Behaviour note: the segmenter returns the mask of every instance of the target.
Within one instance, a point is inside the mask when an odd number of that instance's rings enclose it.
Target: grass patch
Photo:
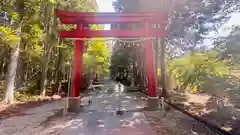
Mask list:
[[[52,98],[47,96],[43,97],[39,95],[36,95],[30,94],[25,91],[16,91],[15,90],[14,95],[16,101],[21,103],[22,101],[22,103],[26,102],[37,101],[45,100],[49,100]]]

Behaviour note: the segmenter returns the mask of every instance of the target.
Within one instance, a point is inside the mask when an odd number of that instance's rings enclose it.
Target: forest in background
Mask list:
[[[60,84],[64,81],[68,80],[69,72],[71,67],[73,52],[74,41],[66,39],[63,40],[58,37],[57,30],[64,29],[71,29],[76,26],[70,25],[61,25],[55,14],[55,9],[83,12],[98,12],[98,6],[95,0],[2,0],[0,3],[0,79],[1,83],[0,88],[0,98],[2,101],[5,97],[5,103],[14,103],[15,99],[19,101],[28,100],[41,97],[54,94],[58,92],[60,88]],[[110,53],[105,41],[102,38],[97,40],[89,41],[85,42],[84,65],[83,69],[84,69],[82,85],[88,85],[89,72],[92,71],[99,76],[107,73],[109,64]],[[90,25],[90,29],[104,29],[104,26]]]

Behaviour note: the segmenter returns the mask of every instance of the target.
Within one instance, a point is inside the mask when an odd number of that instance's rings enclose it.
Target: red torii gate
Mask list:
[[[76,28],[74,30],[66,31],[59,31],[60,38],[71,38],[75,39],[72,76],[72,83],[70,91],[70,95],[71,99],[79,99],[79,92],[81,79],[83,50],[84,50],[84,42],[81,38],[104,37],[129,38],[159,37],[167,36],[167,32],[165,29],[165,24],[168,18],[167,13],[151,12],[126,13],[97,13],[75,12],[56,10],[56,15],[58,16],[62,24],[76,24]],[[157,88],[156,84],[155,71],[154,65],[152,39],[145,39],[144,43],[146,66],[146,73],[148,85],[148,93],[150,104],[157,99],[156,88]],[[90,24],[135,24],[137,23],[141,25],[140,28],[132,30],[122,30],[115,27],[110,30],[90,30],[84,27]],[[156,24],[160,24],[160,28],[154,28],[153,25]],[[69,106],[71,109],[71,104]]]

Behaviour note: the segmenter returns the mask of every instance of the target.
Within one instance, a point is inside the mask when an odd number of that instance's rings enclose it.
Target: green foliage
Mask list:
[[[108,47],[111,44],[109,44],[101,38],[94,38],[94,40],[90,41],[85,44],[87,47],[87,49],[85,53],[84,54],[84,66],[85,72],[89,72],[90,69],[93,69],[98,75],[102,75],[106,73],[108,73],[109,64],[109,60],[110,54]],[[105,28],[101,25],[90,25],[90,29],[95,30],[102,30]]]
[[[56,78],[57,73],[62,80],[64,75],[66,76],[67,69],[66,63],[71,63],[72,59],[74,42],[72,40],[64,39],[65,40],[59,39],[56,30],[61,29],[71,29],[75,27],[72,25],[61,25],[59,21],[54,14],[54,9],[61,9],[80,12],[96,12],[98,8],[95,0],[73,0],[69,1],[61,0],[45,0],[41,1],[37,0],[23,0],[20,7],[19,4],[17,9],[16,0],[9,0],[7,1],[0,2],[0,8],[1,12],[7,13],[7,18],[12,23],[7,23],[0,27],[0,54],[2,59],[0,59],[0,73],[7,68],[2,66],[2,64],[8,63],[10,59],[8,51],[20,43],[20,60],[18,64],[21,63],[20,67],[24,77],[17,77],[20,78],[24,78],[24,81],[35,80],[39,80],[39,77],[36,77],[36,73],[40,73],[47,68],[48,72],[48,82],[49,82]],[[109,60],[109,50],[105,46],[104,38],[97,41],[90,41],[85,44],[86,51],[84,54],[84,68],[87,69],[93,68],[98,74],[102,74],[108,72]],[[90,25],[90,29],[99,30],[105,27],[98,25]],[[49,63],[46,67],[42,66],[45,59],[48,59]],[[0,16],[0,20],[6,18],[6,16]],[[49,49],[49,58],[45,57]],[[3,74],[7,74],[5,70]]]
[[[21,102],[30,102],[39,101],[43,100],[43,97],[34,95],[27,93],[27,91],[15,91],[14,94],[16,101]]]
[[[20,37],[16,35],[16,31],[10,27],[6,26],[0,26],[0,44],[6,46],[12,46],[16,45],[15,43],[20,40]]]
[[[88,48],[85,54],[84,55],[84,59],[85,69],[94,69],[94,70],[97,74],[101,75],[108,72],[109,60],[110,53],[109,52],[108,48],[105,47],[107,43],[104,43],[106,42],[99,40],[95,40],[97,41],[91,41],[89,45],[88,43]]]
[[[189,53],[185,55],[182,57],[172,60],[168,62],[168,69],[172,74],[172,75],[177,82],[180,86],[181,89],[191,88],[191,92],[195,92],[203,90],[203,85],[206,78],[213,77],[223,77],[228,74],[227,73],[227,66],[225,61],[218,60],[217,57],[218,53],[214,51],[211,51],[207,52],[197,52]]]
[[[110,68],[111,72],[111,76],[115,76],[120,68],[126,69],[130,68],[130,67],[132,64],[132,60],[130,48],[122,45],[119,43],[115,43],[115,45],[113,47],[113,52],[111,58],[111,64]]]

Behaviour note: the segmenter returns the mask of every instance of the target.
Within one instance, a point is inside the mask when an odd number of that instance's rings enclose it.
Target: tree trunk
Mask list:
[[[16,73],[18,60],[19,54],[19,52],[20,42],[16,48],[12,48],[12,54],[9,67],[8,68],[7,82],[6,87],[6,91],[5,102],[8,104],[13,104],[14,102],[14,93],[15,83]]]
[[[4,80],[4,77],[6,72],[5,72],[7,60],[6,61],[6,57],[3,57],[0,63],[0,67],[1,65],[0,70],[0,80]]]
[[[25,70],[24,80],[27,80],[28,78],[29,73],[31,73],[31,68],[30,68],[28,63],[26,63],[25,68],[26,69],[28,70],[26,72]]]
[[[25,64],[24,60],[23,56],[24,58],[24,52],[20,51],[18,62],[18,64],[17,71],[18,71],[16,75],[16,89],[19,89],[24,82],[25,68],[26,64],[25,66],[26,62]],[[20,45],[20,50],[25,50],[25,42],[24,44],[23,40],[21,40]]]
[[[14,102],[14,91],[15,85],[16,73],[18,64],[18,60],[20,51],[20,45],[21,39],[18,41],[16,41],[16,46],[12,48],[11,53],[10,63],[8,69],[8,74],[6,80],[6,89],[5,102],[9,104],[15,103]],[[18,30],[19,30],[17,34],[20,36],[20,35],[22,28],[22,15],[24,11],[24,1],[17,0],[15,4],[16,10],[20,17],[19,16],[19,21],[14,23],[15,28]]]
[[[140,53],[140,61],[141,73],[141,77],[140,75],[141,79],[140,78],[141,81],[140,86],[141,90],[145,91],[145,68],[144,63],[145,65],[144,54],[144,50],[143,46],[140,45],[139,47]]]
[[[2,53],[0,58],[1,60],[0,66],[1,66],[0,76],[0,80],[5,80],[5,77],[8,70],[9,60],[10,55],[11,51],[9,48],[5,48],[3,53]]]
[[[47,77],[48,69],[48,65],[51,52],[51,48],[49,42],[50,31],[50,27],[49,20],[50,22],[49,16],[50,18],[51,5],[49,4],[47,4],[45,9],[44,10],[44,20],[45,34],[44,49],[44,53],[42,61],[43,63],[42,62],[42,67],[43,71],[42,69],[41,80],[41,87],[40,92],[41,90],[41,95],[44,96],[46,95]]]
[[[59,87],[62,74],[62,69],[61,71],[62,67],[63,60],[62,49],[61,48],[57,49],[59,50],[57,64],[56,64],[55,79],[56,88],[58,88]],[[56,90],[55,92],[57,92]]]
[[[157,38],[156,39],[155,41],[154,39],[154,43],[155,57],[155,62],[154,60],[155,68],[155,76],[157,89],[155,90],[157,90],[157,94],[161,93],[160,92],[159,88],[158,90],[159,83],[158,79],[159,80],[158,76],[159,78],[158,74],[159,64],[159,40],[161,39]]]
[[[162,37],[160,41],[161,45],[161,49],[160,47],[161,53],[160,61],[161,71],[161,76],[162,88],[162,92],[161,96],[168,98],[169,98],[169,95],[166,88],[166,83],[165,79],[166,79],[165,75],[166,71],[164,70],[166,70],[165,63],[165,51],[166,47],[165,43],[165,39],[163,36],[163,39]]]
[[[36,82],[36,89],[39,91],[41,88],[41,72],[38,72],[36,75],[36,80],[35,78]]]
[[[0,81],[3,80],[4,72],[4,67],[5,59],[2,59],[0,62]]]
[[[156,74],[155,72],[156,76],[157,81],[155,82],[158,82],[158,76],[157,76],[159,65],[159,39],[157,38],[154,43],[155,47],[154,51],[155,49],[155,70]]]
[[[4,54],[6,53],[4,53],[6,49],[3,47],[2,48],[0,51],[0,81],[3,79],[4,71],[5,56]]]

